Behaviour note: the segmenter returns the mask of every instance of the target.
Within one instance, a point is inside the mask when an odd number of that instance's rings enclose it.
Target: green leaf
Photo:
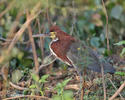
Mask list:
[[[39,76],[36,74],[31,74],[33,80],[37,82],[39,81]]]
[[[62,88],[62,84],[60,83],[57,84],[55,89],[57,89]]]
[[[100,35],[100,39],[103,43],[105,40],[105,35],[103,34]]]
[[[27,9],[32,10],[33,8],[37,3],[42,4],[43,4],[43,7],[47,7],[47,2],[45,2],[42,0],[27,0],[27,2],[24,1],[26,0],[13,0],[13,9],[15,7],[23,11],[24,10],[25,11]]]
[[[61,96],[56,95],[52,97],[52,100],[62,100]]]
[[[3,32],[3,28],[1,26],[0,28],[0,36],[1,36]]]
[[[106,50],[106,48],[98,48],[98,50],[99,52],[104,54]]]
[[[57,91],[58,95],[60,95],[62,93],[63,87],[61,83],[58,83],[54,89]]]
[[[125,44],[125,41],[121,41],[119,42],[114,44],[114,45],[118,45],[119,46]]]
[[[123,48],[121,54],[120,52],[120,56],[123,56],[125,53],[125,48]]]
[[[16,57],[18,55],[19,51],[19,49],[15,47],[13,48],[11,53],[12,57]]]
[[[125,72],[115,72],[116,75],[125,76]]]
[[[26,95],[28,94],[28,90],[27,89],[23,91],[23,94]]]
[[[39,81],[39,83],[43,83],[48,82],[45,80],[49,77],[48,73],[47,75],[43,75]]]
[[[31,89],[35,89],[36,88],[36,84],[35,86],[34,84],[29,87]]]
[[[94,30],[95,26],[94,24],[89,24],[88,26],[90,30]]]
[[[18,83],[20,79],[21,79],[23,75],[21,71],[19,70],[15,70],[12,74],[12,82],[17,83]]]
[[[99,39],[98,37],[93,37],[92,39],[91,37],[90,44],[95,47],[99,47],[100,46]]]
[[[78,23],[78,27],[79,27],[81,33],[83,30],[83,26],[85,25],[85,21],[84,20],[80,20],[76,23]]]
[[[31,66],[33,62],[31,58],[25,58],[21,59],[21,64],[26,67],[29,66]]]
[[[73,100],[73,92],[68,90],[66,92],[65,90],[63,94],[64,100]]]
[[[23,58],[24,54],[23,52],[19,52],[19,54],[17,56],[20,61],[22,58]]]
[[[70,79],[67,79],[62,82],[62,85],[64,88],[67,84],[72,78],[68,78]]]
[[[67,79],[60,83],[58,83],[54,89],[57,90],[58,94],[61,94],[64,88],[67,84],[72,78],[68,78],[70,79]]]
[[[115,18],[116,19],[120,19],[123,9],[122,6],[118,5],[117,5],[112,9],[111,13],[111,17]]]

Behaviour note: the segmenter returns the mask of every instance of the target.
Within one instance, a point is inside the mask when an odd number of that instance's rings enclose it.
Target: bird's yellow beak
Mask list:
[[[48,33],[42,34],[38,34],[31,36],[35,38],[36,37],[49,37],[53,39],[57,38],[56,37],[56,32],[49,32],[51,33],[46,34]]]
[[[56,32],[50,32],[50,37],[53,39],[57,38],[56,37]]]

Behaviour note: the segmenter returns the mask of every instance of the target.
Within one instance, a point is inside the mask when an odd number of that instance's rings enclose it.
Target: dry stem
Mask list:
[[[4,11],[0,13],[0,17],[1,19],[4,15],[5,14],[10,10],[13,5],[13,3],[12,1]]]
[[[10,85],[15,88],[19,90],[25,90],[29,88],[27,88],[21,87],[16,85],[11,82],[9,82]]]
[[[125,87],[125,80],[123,83],[119,88],[114,94],[113,96],[108,99],[110,100],[114,100],[116,98],[114,97],[118,97],[117,96]]]
[[[108,78],[112,85],[115,89],[116,90],[117,90],[116,86],[114,84],[111,79]],[[121,94],[119,92],[119,96],[121,97],[121,100],[124,100]]]
[[[101,65],[101,69],[102,77],[103,88],[104,94],[104,100],[106,100],[106,90],[104,77],[104,69],[102,63],[99,65]]]
[[[4,99],[2,100],[9,100],[22,98],[35,98],[36,99],[37,97],[37,100],[50,100],[50,98],[42,96],[32,95],[20,95],[22,96],[17,96]]]
[[[41,52],[42,62],[44,58],[44,37],[40,37],[40,44]],[[42,29],[44,29],[44,23],[41,27],[40,24],[39,19],[37,19],[39,31],[39,35],[40,34]],[[43,30],[43,34],[44,32],[46,30]]]
[[[30,24],[30,22],[28,28],[30,42],[31,42],[33,53],[34,60],[36,72],[37,73],[39,68],[39,64],[37,55],[36,50],[36,49],[33,37],[32,36],[32,30]],[[28,11],[27,13],[27,21],[29,18],[30,17]]]
[[[107,42],[107,46],[108,52],[110,50],[109,43],[109,34],[108,30],[109,32],[108,25],[108,16],[107,12],[104,1],[102,0],[102,2],[103,6],[106,19],[106,36]]]

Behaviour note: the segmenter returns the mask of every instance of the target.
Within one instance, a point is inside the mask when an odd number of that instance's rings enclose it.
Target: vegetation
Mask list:
[[[79,99],[80,81],[79,77],[76,72],[75,69],[70,67],[59,60],[53,61],[49,57],[50,52],[49,48],[49,44],[51,39],[47,37],[33,38],[32,35],[48,32],[51,25],[56,24],[64,31],[71,35],[80,40],[88,46],[94,49],[104,56],[116,69],[116,73],[113,75],[108,74],[104,75],[105,80],[104,81],[100,73],[96,73],[88,70],[87,71],[85,76],[83,76],[85,81],[84,86],[84,94],[81,98],[84,100],[105,100],[110,98],[110,100],[115,100],[111,98],[114,94],[116,99],[117,100],[125,100],[125,89],[123,89],[125,86],[125,4],[124,0],[1,0],[0,3],[0,99],[7,100],[13,100],[17,98],[20,100],[29,99],[29,100],[34,98],[36,99],[51,100],[49,99],[58,100],[72,100]],[[102,83],[105,83],[106,95],[105,99],[104,92],[104,88]],[[41,69],[39,69],[40,65],[47,64],[47,65]],[[121,89],[120,93],[117,91],[121,85]]]

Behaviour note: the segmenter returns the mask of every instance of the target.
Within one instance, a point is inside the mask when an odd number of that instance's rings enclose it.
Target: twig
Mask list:
[[[41,58],[43,62],[44,56],[44,37],[40,37],[40,43],[41,53],[41,57],[43,58]],[[38,18],[37,21],[39,30],[39,34],[40,34],[42,29],[44,29],[44,24],[40,27],[40,23]],[[42,31],[44,32],[45,30]]]
[[[31,36],[34,38],[41,37],[50,37],[49,34],[36,34]]]
[[[33,37],[32,36],[32,30],[30,24],[30,22],[28,28],[30,42],[31,42],[33,53],[34,60],[36,71],[37,74],[39,67],[38,57],[37,56],[36,49]],[[28,10],[26,14],[27,14],[27,20],[30,18]]]
[[[125,87],[125,80],[123,83],[119,88],[114,94],[113,96],[108,99],[110,100],[114,100],[116,98],[114,97],[118,97],[117,96]]]
[[[107,12],[104,1],[102,0],[102,2],[103,6],[106,19],[106,36],[107,42],[107,46],[108,52],[110,50],[109,43],[109,34],[108,30],[109,32],[108,25],[108,16]]]
[[[15,44],[23,33],[28,26],[31,21],[36,17],[32,16],[22,25],[22,28],[17,32],[12,41],[8,48],[8,52],[10,52],[12,48],[13,48]]]
[[[81,93],[80,100],[83,100],[84,95],[85,91],[85,86],[84,88],[85,82],[85,80],[83,80]]]
[[[101,69],[102,77],[103,88],[104,94],[104,100],[106,100],[106,90],[104,77],[104,69],[102,63],[99,65],[101,65]]]
[[[111,79],[108,78],[112,85],[115,89],[116,90],[117,90],[116,86],[114,84]],[[121,98],[123,100],[123,98],[121,94],[119,92],[119,95]]]
[[[0,18],[10,10],[13,5],[14,2],[12,1],[4,11],[0,13]]]
[[[6,54],[7,55],[9,55],[10,51],[11,51],[15,44],[19,39],[21,37],[25,30],[33,19],[34,19],[39,15],[41,11],[37,11],[35,12],[31,15],[30,16],[28,20],[24,23],[20,29],[15,35],[12,41],[7,49]],[[1,63],[5,60],[5,56],[0,56],[0,63]],[[40,3],[38,3],[37,5],[36,3],[35,9],[37,6],[37,10],[39,6],[40,8]]]
[[[73,18],[73,21],[70,34],[72,35],[73,34],[73,30],[76,22],[76,13],[74,5],[74,0],[72,1],[73,11],[73,16],[72,14]]]
[[[5,41],[4,43],[0,43],[4,46],[5,49],[8,45],[9,44],[10,44],[12,40],[12,39],[16,33],[15,34],[18,24],[19,26],[19,20],[23,13],[21,12],[20,11],[17,15],[15,20],[12,24],[12,26],[10,30],[6,39],[7,40],[11,40],[9,41]],[[24,44],[26,44],[25,42]]]
[[[12,42],[11,41],[13,40],[7,39],[0,37],[0,41]]]
[[[50,27],[52,24],[52,23],[49,16],[49,10],[48,6],[49,8],[49,4],[48,0],[47,1],[47,7],[46,11],[47,19]]]
[[[13,82],[9,82],[10,85],[15,88],[19,90],[27,90],[28,88],[21,87],[12,83]]]
[[[86,69],[85,67],[83,74],[83,79],[81,80],[80,78],[80,81],[82,81],[82,87],[80,100],[83,100],[85,93],[86,84],[85,77],[86,73]]]
[[[33,90],[37,92],[41,92],[37,89],[33,89],[21,87],[11,82],[8,83],[14,88],[18,90],[25,91],[23,90],[32,91]]]
[[[65,88],[67,90],[76,90],[76,91],[80,89],[79,85],[77,84],[69,84],[71,85],[66,85]]]
[[[17,32],[13,39],[13,40],[9,46],[8,49],[8,54],[14,46],[15,44],[22,35],[25,30],[33,19],[37,17],[41,11],[38,12],[34,13],[31,15],[30,16],[27,21],[23,24],[21,29]],[[39,2],[38,4],[35,4],[37,5],[33,8],[39,8],[40,4]]]
[[[7,38],[12,38],[15,34],[17,27],[19,24],[20,17],[23,15],[23,12],[19,12],[17,15],[15,20],[12,24],[12,26],[10,30]]]
[[[13,40],[9,46],[8,49],[8,54],[14,46],[15,44],[22,35],[25,30],[33,19],[37,17],[40,12],[36,13],[35,15],[33,14],[32,16],[31,14],[27,21],[23,24],[21,29],[17,32],[13,39]]]
[[[42,96],[32,95],[20,95],[22,96],[17,96],[4,99],[2,100],[9,100],[21,98],[35,98],[36,99],[37,97],[37,100],[43,100],[41,99],[48,100],[52,100],[50,98]]]
[[[49,58],[53,57],[52,61],[47,63],[48,64],[44,64],[40,65],[39,70],[43,69],[42,68],[47,66],[53,63],[57,58],[53,56],[55,55],[51,54],[46,58],[51,59]]]
[[[0,3],[1,6],[2,4],[7,2],[7,0],[1,0]]]
[[[8,44],[14,40],[8,39],[6,39],[2,37],[0,37],[0,41],[1,41],[5,42],[4,41],[9,43],[5,43],[3,44]],[[25,44],[29,43],[29,39],[28,41],[20,42],[20,41],[16,43],[20,43]]]

